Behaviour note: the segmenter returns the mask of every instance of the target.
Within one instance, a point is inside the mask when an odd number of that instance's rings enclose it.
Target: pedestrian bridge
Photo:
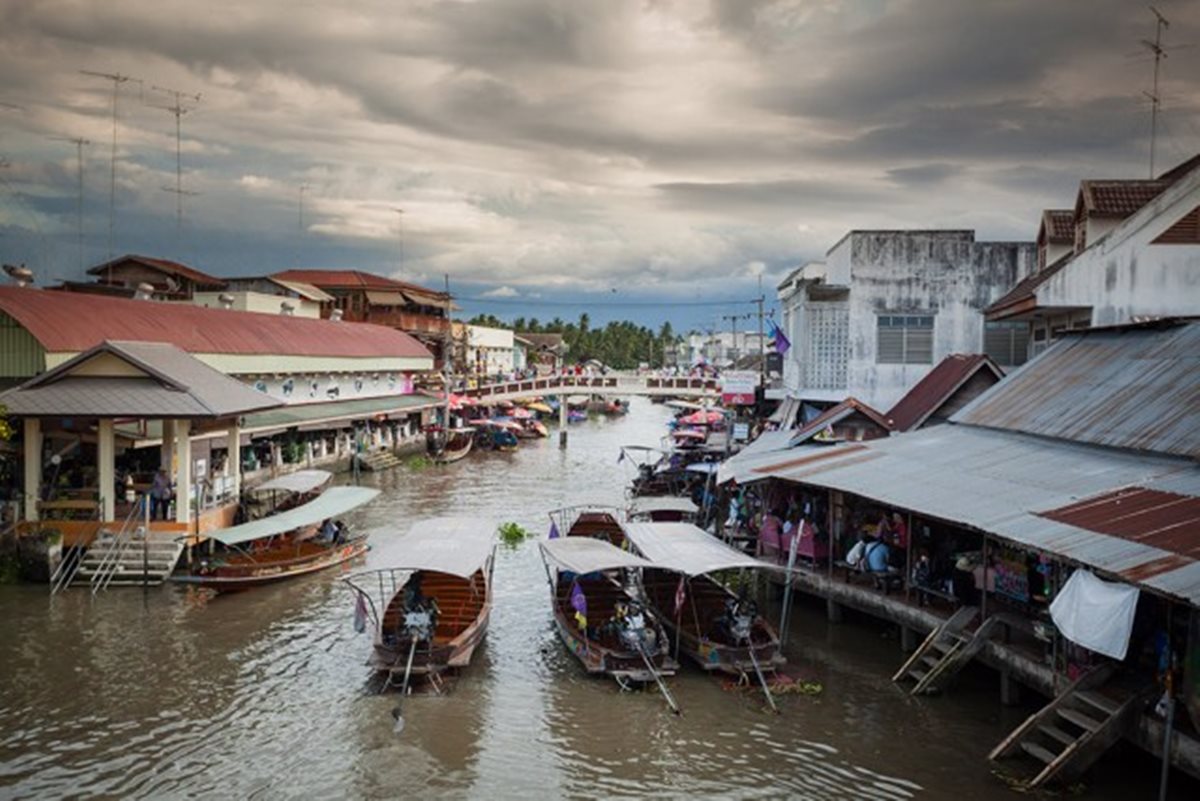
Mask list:
[[[619,396],[641,395],[655,397],[709,397],[719,395],[720,383],[717,379],[693,377],[669,377],[626,375],[584,376],[566,375],[514,381],[487,385],[467,390],[462,394],[484,402],[512,401],[542,396],[588,394]]]

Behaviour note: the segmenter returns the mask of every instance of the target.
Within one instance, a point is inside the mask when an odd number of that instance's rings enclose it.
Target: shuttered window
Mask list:
[[[1029,348],[1029,324],[1021,322],[989,322],[985,324],[984,339],[984,352],[998,364],[1007,367],[1022,365],[1027,359]]]
[[[877,362],[884,364],[931,364],[933,360],[933,339],[934,319],[933,315],[895,315],[885,314],[877,317]]]

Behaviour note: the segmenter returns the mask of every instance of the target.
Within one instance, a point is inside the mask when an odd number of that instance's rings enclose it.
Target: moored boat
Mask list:
[[[465,458],[471,452],[475,439],[475,429],[468,427],[451,428],[447,432],[439,427],[431,427],[426,433],[428,455],[436,462],[440,464],[448,464]]]
[[[640,496],[633,498],[627,511],[627,520],[634,522],[694,522],[700,508],[689,498],[667,495],[660,496]]]
[[[492,573],[497,529],[492,522],[478,518],[448,517],[417,521],[408,532],[382,546],[378,562],[384,566],[358,573],[344,579],[356,594],[375,631],[370,666],[388,675],[388,684],[399,684],[401,676],[423,676],[436,680],[445,670],[466,667],[486,634],[492,604]]]
[[[777,632],[758,611],[755,603],[743,594],[735,594],[712,578],[711,574],[718,571],[776,567],[730,548],[691,523],[626,523],[625,532],[636,551],[655,566],[642,572],[643,591],[650,606],[659,612],[664,624],[679,641],[679,648],[703,669],[741,676],[770,672],[785,663]]]
[[[621,549],[625,544],[625,536],[621,521],[621,512],[616,507],[600,504],[583,504],[552,510],[549,514],[554,530],[566,537],[584,537],[602,540]]]
[[[622,577],[625,571],[649,568],[650,562],[598,539],[562,537],[541,542],[540,546],[551,590],[555,624],[559,637],[588,673],[609,675],[624,687],[630,682],[659,682],[672,706],[674,702],[661,684],[662,677],[673,675],[679,666],[671,657],[667,638],[658,619],[644,604],[626,592]]]
[[[336,518],[376,498],[380,490],[362,487],[332,487],[304,504],[230,528],[208,532],[207,536],[222,546],[219,552],[198,558],[188,571],[170,576],[173,581],[203,586],[222,591],[241,589],[291,578],[338,565],[365,553],[368,547],[365,535],[352,532]]]

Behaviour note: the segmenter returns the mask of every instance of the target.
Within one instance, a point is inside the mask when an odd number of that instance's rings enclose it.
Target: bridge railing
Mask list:
[[[557,394],[566,390],[614,390],[650,394],[675,390],[710,392],[720,391],[717,379],[692,377],[618,376],[577,376],[569,375],[529,379],[486,385],[465,391],[467,396],[478,398],[484,398],[517,394]]]

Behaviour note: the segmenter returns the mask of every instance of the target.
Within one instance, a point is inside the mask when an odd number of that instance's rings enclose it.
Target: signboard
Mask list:
[[[733,440],[741,442],[748,440],[749,436],[749,424],[744,422],[739,422],[734,425],[733,430]]]
[[[759,383],[759,373],[752,371],[732,371],[724,374],[721,379],[722,384],[721,397],[723,405],[754,405],[756,390]]]

